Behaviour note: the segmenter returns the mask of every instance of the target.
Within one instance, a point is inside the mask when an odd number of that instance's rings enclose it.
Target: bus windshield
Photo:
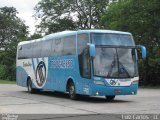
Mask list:
[[[137,64],[136,55],[136,50],[133,48],[113,48],[101,47],[97,47],[96,50],[96,55],[93,61],[94,63],[94,75],[96,76],[100,76],[108,78],[130,78],[138,76]]]
[[[92,42],[96,45],[96,55],[94,61],[93,59],[94,69],[94,75],[99,76],[101,76],[109,78],[129,78],[133,77],[138,76],[137,63],[136,50],[133,48],[135,45],[132,35],[128,34],[102,33],[93,33],[91,34],[91,38]],[[128,46],[127,48],[124,46]],[[120,46],[122,47],[117,47]],[[131,46],[133,47],[129,47],[130,46]]]

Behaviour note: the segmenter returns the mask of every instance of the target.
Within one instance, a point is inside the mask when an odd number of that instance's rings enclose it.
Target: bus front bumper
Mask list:
[[[91,92],[90,90],[91,94],[91,95],[96,96],[107,96],[122,95],[135,95],[137,94],[138,84],[132,84],[129,86],[112,86],[98,85],[94,84],[92,87]]]

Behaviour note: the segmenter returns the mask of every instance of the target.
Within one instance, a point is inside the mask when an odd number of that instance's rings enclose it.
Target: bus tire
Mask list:
[[[38,92],[38,90],[33,88],[32,87],[32,82],[30,78],[27,80],[27,88],[29,93],[34,93]]]
[[[72,82],[70,82],[69,85],[69,90],[68,88],[69,92],[69,95],[70,99],[75,100],[77,97],[74,83]]]
[[[105,96],[107,101],[113,101],[115,97],[116,96]]]

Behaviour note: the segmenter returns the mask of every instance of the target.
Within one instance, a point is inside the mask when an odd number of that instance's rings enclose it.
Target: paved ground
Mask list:
[[[137,114],[135,113],[142,114],[160,114],[160,89],[139,89],[138,95],[132,96],[117,96],[114,102],[106,102],[106,100],[102,97],[82,97],[78,100],[74,101],[69,99],[68,95],[60,93],[48,92],[42,92],[38,94],[30,94],[28,93],[26,88],[20,87],[16,85],[0,85],[0,113],[27,114],[56,114],[56,118],[64,118],[61,116],[69,116],[68,119],[72,120],[76,116],[78,116],[85,117],[89,115],[90,119],[94,120],[94,119],[98,118],[98,119],[102,118],[110,117],[111,114]],[[54,116],[50,115],[46,116],[42,115],[38,119],[45,117],[47,119],[51,117],[51,118]],[[120,116],[115,118],[115,120],[120,117],[122,116]],[[100,115],[103,114],[108,114],[107,116],[105,115]],[[159,118],[160,120],[160,116],[158,116]]]

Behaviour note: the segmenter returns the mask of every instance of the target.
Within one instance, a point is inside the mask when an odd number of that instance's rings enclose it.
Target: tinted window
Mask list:
[[[31,41],[29,44],[25,44],[18,47],[18,59],[23,59],[34,58],[42,56],[41,55],[41,50],[42,44],[39,40],[38,42],[33,41],[35,42]]]
[[[56,39],[53,40],[52,49],[52,54],[51,55],[59,56],[74,55],[75,55],[76,49],[75,36],[67,36],[69,37],[65,37]]]
[[[76,47],[75,38],[77,37],[73,36],[69,36],[67,37],[59,38],[51,40],[32,41],[28,44],[25,44],[18,47],[18,59],[36,58],[40,57],[55,56],[60,56],[71,55],[75,55],[76,51]]]
[[[32,48],[31,50],[31,44],[29,43],[30,44],[26,44],[18,46],[18,59],[24,59],[28,58],[32,56],[32,51],[31,53]]]
[[[79,63],[80,75],[85,78],[91,78],[91,65],[90,61],[89,52],[87,45],[88,42],[89,44],[89,39],[88,34],[79,34],[78,37],[78,55]]]
[[[46,57],[51,55],[52,43],[54,41],[50,40],[45,40],[41,42],[42,46],[41,45],[42,50],[41,51],[41,55],[38,56],[41,57],[39,56],[43,57]],[[38,52],[38,51],[37,50],[37,52]]]
[[[135,45],[133,39],[131,35],[123,34],[118,34],[104,33],[93,33],[91,36],[91,38],[94,44],[95,43],[97,45],[124,45],[133,46]]]
[[[29,52],[32,53],[32,56],[26,56],[30,58],[30,57],[35,58],[39,57],[40,56],[41,56],[42,42],[39,41],[37,42],[32,43],[31,48],[32,46],[32,51]]]
[[[24,54],[23,49],[23,47],[22,46],[18,46],[17,50],[18,48],[18,59],[22,58],[23,54]]]
[[[82,53],[78,56],[79,58],[79,63],[80,75],[85,78],[89,78],[90,80],[91,76],[91,63],[90,62],[89,51],[87,47],[86,49],[84,49]]]
[[[76,36],[71,36],[63,38],[63,55],[75,55],[76,50],[75,37]]]
[[[61,38],[57,38],[59,39],[54,39],[53,41],[52,50],[52,54],[53,56],[57,56],[62,55],[63,51],[63,43]]]
[[[87,47],[87,43],[89,43],[89,39],[88,34],[79,34],[78,37],[78,54],[81,54],[83,50]]]

